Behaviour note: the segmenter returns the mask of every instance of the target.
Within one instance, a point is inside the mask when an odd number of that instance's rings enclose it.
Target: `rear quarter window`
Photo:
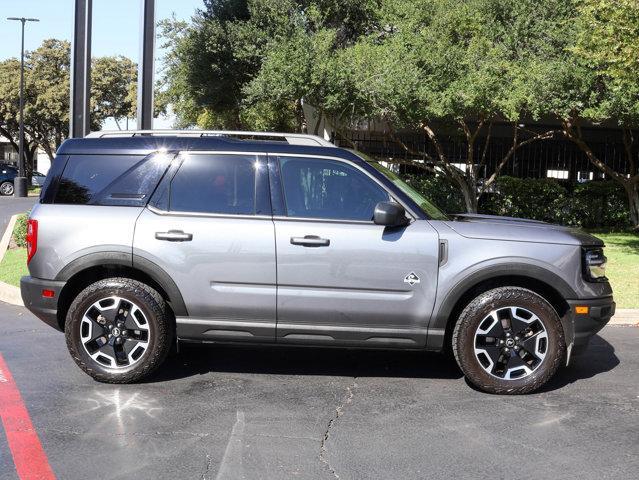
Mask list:
[[[162,154],[158,153],[147,156],[115,155],[70,155],[60,176],[56,180],[56,191],[53,203],[60,204],[91,205],[122,206],[141,206],[145,205],[174,155]]]

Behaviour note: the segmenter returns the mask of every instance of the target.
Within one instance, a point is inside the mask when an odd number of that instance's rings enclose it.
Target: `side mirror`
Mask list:
[[[394,227],[397,226],[405,226],[409,221],[406,217],[405,210],[403,206],[395,202],[379,202],[375,207],[373,220],[375,224]]]

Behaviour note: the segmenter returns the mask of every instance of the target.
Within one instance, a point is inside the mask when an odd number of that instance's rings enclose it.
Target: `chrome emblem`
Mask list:
[[[416,284],[420,283],[420,279],[414,272],[410,272],[404,279],[404,283],[407,283],[412,286]]]

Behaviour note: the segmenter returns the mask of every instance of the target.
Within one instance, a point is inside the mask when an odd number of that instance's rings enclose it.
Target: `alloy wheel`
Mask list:
[[[117,296],[110,296],[97,301],[90,306],[85,313],[80,323],[80,335],[83,348],[92,359],[104,366],[116,369],[128,368],[138,362],[147,350],[151,339],[151,333],[147,319],[141,308],[131,301]]]
[[[14,191],[14,187],[12,183],[8,182],[5,182],[0,185],[0,194],[4,196],[9,196],[13,195]]]
[[[548,333],[542,320],[531,311],[521,307],[508,306],[491,311],[480,323],[475,333],[474,340],[474,352],[477,359],[484,370],[491,375],[503,380],[517,380],[531,375],[542,363],[548,350]]]

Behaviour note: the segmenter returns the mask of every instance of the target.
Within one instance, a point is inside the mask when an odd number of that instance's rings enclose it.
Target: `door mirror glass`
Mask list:
[[[395,202],[379,202],[376,206],[374,212],[374,223],[378,225],[391,226],[405,226],[409,221],[407,217],[403,206]]]

